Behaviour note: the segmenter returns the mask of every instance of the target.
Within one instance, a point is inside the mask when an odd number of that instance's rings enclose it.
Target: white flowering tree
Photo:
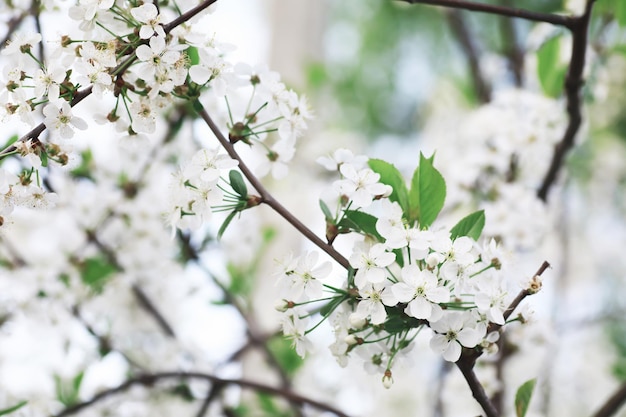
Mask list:
[[[589,0],[558,12],[526,10],[514,1],[414,0],[405,2],[440,6],[464,55],[478,104],[452,127],[439,127],[437,100],[424,130],[423,153],[416,148],[392,161],[385,155],[364,156],[318,134],[313,146],[305,131],[313,116],[305,98],[286,86],[277,73],[265,67],[230,61],[230,47],[205,23],[217,0],[10,0],[0,5],[3,26],[1,112],[4,144],[0,150],[0,413],[27,416],[151,416],[155,415],[244,416],[369,415],[342,401],[341,390],[354,389],[367,372],[375,375],[376,390],[404,390],[419,398],[431,397],[423,406],[411,405],[386,414],[450,416],[469,392],[476,402],[464,408],[467,415],[614,415],[626,399],[626,384],[573,408],[548,404],[549,378],[538,370],[531,321],[527,297],[539,292],[555,251],[543,245],[564,188],[564,163],[586,123],[584,97],[595,103],[613,95],[607,86],[624,86],[624,67],[626,5],[620,0]],[[514,47],[504,54],[510,80],[501,87],[488,76],[462,10],[500,17]],[[324,339],[326,333],[334,360],[325,383],[349,368],[350,378],[324,390],[307,378],[306,358]],[[535,370],[539,379],[507,380],[506,367],[516,360]],[[257,306],[263,282],[269,282],[277,316]],[[439,369],[432,386],[416,387],[418,369]],[[246,356],[260,351],[266,370],[246,373]],[[282,245],[269,213],[298,237]],[[443,390],[452,363],[465,384]],[[517,32],[530,33],[536,40],[524,49]],[[540,405],[529,407],[536,383],[541,388]],[[626,351],[626,338],[613,331],[614,344]],[[270,249],[277,254],[269,274],[265,264]],[[594,385],[581,376],[579,389],[592,390]],[[510,23],[514,18],[527,24],[523,31]],[[395,4],[405,10],[428,6]],[[613,109],[607,119],[623,120]],[[259,323],[272,316],[269,330]],[[292,177],[291,190],[280,189]],[[55,35],[45,28],[54,21]],[[593,88],[582,89],[587,78]]]

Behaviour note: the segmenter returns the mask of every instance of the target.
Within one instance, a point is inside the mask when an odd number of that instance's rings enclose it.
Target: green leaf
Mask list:
[[[458,222],[450,231],[452,240],[462,236],[467,236],[472,238],[477,241],[482,232],[483,228],[485,224],[485,217],[484,210],[480,210],[473,213],[465,217]]]
[[[524,417],[527,411],[532,395],[536,383],[536,379],[531,379],[520,386],[516,393],[515,400],[515,408],[517,417]]]
[[[556,36],[544,42],[537,52],[537,65],[538,75],[542,89],[546,95],[556,98],[562,94],[567,67],[560,62],[560,36]]]
[[[348,298],[348,296],[342,295],[333,298],[320,309],[320,314],[325,317],[326,317],[330,314],[344,301]]]
[[[229,173],[230,184],[234,191],[244,199],[246,199],[248,195],[247,187],[243,178],[240,172],[236,170],[231,170]]]
[[[185,51],[190,61],[190,65],[198,65],[200,61],[197,47],[191,46],[189,46]]]
[[[333,216],[330,210],[324,201],[320,199],[319,202],[320,207],[327,221],[332,221],[334,217]]]
[[[403,177],[399,171],[394,165],[379,159],[369,159],[368,164],[372,170],[380,175],[380,182],[392,187],[393,191],[389,197],[390,200],[399,203],[405,215],[408,211],[408,191]]]
[[[346,210],[342,219],[337,225],[340,228],[347,228],[353,231],[366,234],[376,238],[380,242],[385,241],[376,229],[376,223],[378,218],[362,211],[350,210]]]
[[[5,415],[13,412],[21,408],[27,404],[29,402],[27,401],[22,401],[17,404],[11,407],[0,410],[0,415]]]
[[[420,162],[418,167],[415,171],[411,183],[411,188],[409,196],[410,207],[408,220],[411,224],[417,221],[421,229],[427,228],[434,222],[444,205],[446,194],[446,186],[445,181],[440,173],[433,165],[434,155],[430,158],[425,158],[420,152]]]
[[[48,156],[46,152],[44,151],[42,151],[39,156],[41,161],[42,167],[47,167],[48,165]]]
[[[233,210],[226,218],[222,224],[218,232],[217,237],[220,240],[222,236],[228,226],[235,216],[239,211],[237,210]]]
[[[102,256],[96,256],[94,257],[85,259],[81,265],[81,278],[83,282],[97,292],[99,292],[103,289],[107,279],[113,273],[117,272],[117,268]]]
[[[304,361],[296,352],[292,346],[291,341],[280,335],[279,335],[270,339],[267,346],[270,351],[284,372],[288,375],[293,376],[302,365]]]
[[[403,311],[393,308],[386,308],[388,316],[387,320],[384,323],[384,329],[389,333],[399,333],[403,331],[419,327],[423,325],[424,321],[411,317],[407,316]]]
[[[80,157],[80,165],[70,171],[72,176],[78,178],[83,178],[92,179],[91,171],[94,166],[94,160],[93,155],[90,149],[81,152]]]

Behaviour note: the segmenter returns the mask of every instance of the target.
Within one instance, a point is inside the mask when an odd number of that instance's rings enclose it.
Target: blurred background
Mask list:
[[[626,20],[614,1],[598,0],[592,19],[585,71],[583,125],[559,178],[544,203],[536,194],[567,123],[563,90],[564,73],[570,58],[571,38],[567,32],[547,24],[382,0],[230,0],[219,2],[203,27],[237,48],[228,55],[231,61],[266,65],[280,73],[285,84],[308,97],[314,117],[284,180],[263,180],[278,199],[322,237],[325,225],[317,201],[333,180],[314,160],[341,147],[394,163],[408,178],[417,164],[420,151],[432,154],[448,185],[447,203],[440,224],[450,226],[472,210],[487,210],[486,234],[501,241],[513,266],[512,287],[535,272],[545,259],[553,266],[544,276],[544,291],[525,300],[523,308],[535,311],[531,323],[510,327],[497,355],[480,363],[476,371],[489,393],[499,400],[504,415],[513,415],[514,390],[532,377],[539,380],[528,416],[590,416],[626,378],[626,218],[626,113],[624,109],[626,78]],[[0,409],[17,398],[44,398],[52,392],[63,405],[87,399],[100,389],[117,385],[134,369],[204,369],[225,377],[243,377],[286,387],[336,406],[351,416],[473,416],[481,413],[459,371],[443,362],[428,348],[428,335],[419,336],[411,353],[412,367],[394,370],[394,387],[384,390],[379,375],[369,375],[357,361],[340,368],[327,348],[335,338],[326,322],[311,334],[315,351],[302,362],[279,335],[274,282],[276,260],[314,248],[266,206],[245,212],[230,225],[219,248],[214,239],[220,221],[200,232],[170,241],[149,242],[140,250],[170,254],[186,242],[199,243],[201,265],[190,262],[159,269],[160,280],[125,273],[110,279],[100,295],[81,295],[83,314],[68,312],[61,295],[36,307],[15,299],[16,280],[40,280],[22,291],[24,300],[50,290],[49,281],[58,253],[71,254],[87,243],[63,213],[56,224],[41,221],[31,212],[18,213],[11,227],[1,235],[0,298],[6,305],[0,330]],[[90,128],[90,135],[74,145],[83,153],[92,152],[95,166],[107,171],[99,183],[113,187],[118,174],[143,161],[138,154],[112,147],[107,129]],[[105,415],[113,408],[120,415],[181,415],[198,406],[136,391],[130,399],[117,398],[83,415]],[[297,410],[263,395],[245,394],[234,388],[221,393],[235,416],[319,415],[314,410]],[[584,4],[575,0],[493,0],[489,3],[549,13],[581,14]],[[135,288],[138,282],[173,326],[175,339],[143,311]],[[79,204],[90,219],[99,189],[62,184]],[[177,391],[181,398],[201,399],[206,389],[191,384]],[[208,129],[189,123],[182,133],[209,137]],[[47,261],[26,270],[15,265],[20,257]],[[352,241],[339,237],[335,246],[348,257]],[[54,16],[42,20],[44,31],[55,37]],[[148,189],[158,194],[168,176],[161,174]],[[5,124],[6,136],[25,132],[23,125]],[[84,115],[97,110],[100,104],[92,101],[83,106]],[[8,9],[0,16],[6,30],[12,17]],[[103,340],[118,341],[117,349],[103,349]],[[335,267],[333,280],[342,280],[340,267]],[[72,339],[73,353],[62,343]],[[42,334],[50,336],[48,344],[40,342]],[[221,408],[208,415],[226,415]]]

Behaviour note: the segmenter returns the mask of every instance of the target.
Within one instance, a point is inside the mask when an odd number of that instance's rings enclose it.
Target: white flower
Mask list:
[[[32,32],[19,32],[14,34],[11,39],[4,48],[1,52],[2,55],[11,55],[21,53],[24,51],[29,50],[35,45],[41,42],[42,38],[41,34]]]
[[[45,115],[44,123],[47,128],[54,131],[59,131],[61,137],[65,139],[73,137],[74,133],[73,127],[82,130],[87,129],[88,125],[83,119],[72,115],[72,110],[68,102],[64,101],[60,101],[60,107],[53,103],[48,103],[43,110],[44,117]]]
[[[140,39],[147,39],[151,37],[155,34],[160,37],[165,38],[166,35],[164,31],[163,27],[160,23],[160,15],[158,15],[158,11],[155,5],[151,3],[146,3],[130,10],[132,16],[140,22],[145,24],[141,26],[139,33]]]
[[[156,118],[150,100],[142,97],[139,101],[132,102],[129,107],[132,119],[131,127],[134,132],[152,134],[156,129]]]
[[[395,283],[391,288],[393,294],[400,303],[408,303],[404,313],[418,319],[423,319],[432,321],[436,321],[442,316],[442,308],[437,304],[448,302],[450,297],[449,291],[444,287],[438,286],[438,279],[433,273],[427,270],[421,270],[415,265],[408,265],[403,268],[401,273],[403,282]]]
[[[293,301],[297,301],[304,295],[306,300],[320,299],[323,294],[323,285],[320,280],[327,277],[330,273],[332,269],[330,262],[326,261],[317,266],[319,256],[318,252],[309,252],[309,253],[297,259],[287,263],[287,267],[283,273],[281,282],[283,282],[287,291],[286,298]]]
[[[190,162],[184,170],[185,176],[191,179],[198,177],[203,181],[209,182],[218,180],[222,171],[229,170],[237,166],[238,165],[238,161],[229,157],[228,155],[218,153],[219,149],[201,149],[194,154]]]
[[[362,169],[357,171],[353,165],[345,163],[340,166],[340,172],[345,178],[334,183],[335,188],[341,193],[349,197],[353,202],[356,207],[368,207],[376,197],[389,195],[392,188],[385,184],[379,183],[380,175],[368,168]]]
[[[287,163],[291,161],[295,153],[295,138],[291,138],[289,139],[282,139],[277,142],[268,150],[262,145],[257,147],[263,149],[265,152],[265,158],[258,166],[256,171],[258,176],[261,177],[265,176],[271,170],[273,178],[277,179],[281,179],[287,176],[288,172],[288,167]]]
[[[230,66],[222,57],[213,55],[209,53],[204,49],[198,49],[200,60],[200,64],[189,67],[189,76],[193,82],[202,85],[209,81],[217,96],[224,96],[230,83],[232,78],[232,74]]]
[[[55,67],[51,69],[47,68],[37,70],[37,71],[33,78],[34,86],[34,93],[36,98],[41,98],[46,94],[49,101],[55,101],[59,99],[60,91],[60,87],[59,85],[65,78],[66,73],[64,69],[60,67]]]
[[[395,300],[389,291],[383,284],[368,284],[358,291],[361,297],[353,317],[363,319],[370,317],[371,322],[376,325],[384,322],[388,317],[383,304],[387,305],[391,305],[395,304]]]
[[[331,156],[322,156],[317,158],[316,162],[321,165],[326,169],[330,171],[338,171],[343,163],[347,163],[353,165],[357,169],[365,168],[368,158],[366,155],[359,155],[355,156],[349,149],[340,148],[335,150]]]
[[[157,36],[150,38],[149,45],[141,44],[136,50],[136,57],[145,63],[138,68],[138,75],[151,85],[150,82],[157,72],[165,72],[180,58],[179,46],[174,47],[167,45],[164,37]]]
[[[503,315],[507,307],[505,300],[507,293],[506,291],[502,289],[500,282],[494,278],[483,278],[477,281],[477,285],[479,292],[474,296],[474,301],[479,310],[486,315],[491,322],[501,325],[505,325],[505,320]]]
[[[431,329],[436,332],[433,336],[430,342],[430,346],[436,353],[440,353],[446,361],[455,362],[459,359],[462,351],[462,346],[469,348],[475,347],[480,341],[482,336],[478,331],[473,328],[466,326],[466,315],[458,312],[449,312],[442,319],[430,325]]]
[[[392,264],[395,260],[395,254],[390,252],[386,252],[386,247],[382,244],[376,244],[371,247],[363,243],[355,246],[355,250],[349,260],[351,266],[357,270],[355,277],[355,283],[358,288],[362,288],[369,283],[375,284],[384,282],[386,275],[384,268]]]
[[[78,82],[84,85],[91,84],[93,87],[93,93],[100,97],[101,97],[103,92],[112,86],[112,78],[105,68],[96,61],[82,59],[77,61],[75,64],[76,71],[81,75],[77,79]]]
[[[294,347],[298,355],[303,358],[307,351],[311,351],[312,347],[312,343],[305,336],[308,318],[302,319],[299,317],[297,309],[290,309],[288,315],[286,315],[282,321],[282,325],[283,333],[287,339],[292,340],[292,347]]]

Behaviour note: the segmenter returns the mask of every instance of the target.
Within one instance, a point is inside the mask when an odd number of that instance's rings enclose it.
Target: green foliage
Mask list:
[[[567,66],[560,62],[560,36],[555,36],[548,40],[541,46],[537,52],[537,66],[538,76],[543,90],[546,95],[556,98],[562,94],[563,90]]]
[[[268,341],[267,346],[270,351],[282,370],[289,376],[293,376],[300,368],[304,363],[303,359],[299,356],[293,348],[290,341],[280,335],[277,335]]]
[[[69,381],[62,380],[57,374],[54,378],[55,380],[55,386],[56,390],[57,398],[61,403],[67,407],[69,407],[79,402],[80,401],[79,394],[81,384],[85,373],[81,372]]]
[[[612,321],[608,326],[609,337],[612,343],[616,353],[616,358],[612,367],[613,375],[621,381],[626,381],[626,324],[622,321]]]
[[[342,295],[343,296],[338,296],[333,298],[329,301],[320,309],[320,313],[323,317],[327,317],[328,316],[342,303],[348,298],[348,296]]]
[[[85,259],[80,265],[80,270],[82,282],[89,286],[89,287],[96,292],[101,292],[109,276],[117,271],[117,268],[101,255],[98,255],[93,257]]]
[[[458,222],[451,230],[451,238],[454,239],[461,236],[467,236],[477,241],[481,234],[485,224],[485,215],[484,210],[480,210],[473,213],[465,217]]]
[[[26,405],[29,402],[27,401],[22,401],[17,404],[8,408],[2,409],[0,411],[0,415],[6,415],[18,410],[19,409]]]
[[[200,61],[198,52],[198,48],[193,46],[189,46],[185,51],[185,52],[189,58],[189,63],[191,66],[199,64]]]
[[[395,308],[385,308],[389,317],[387,319],[384,323],[384,329],[389,333],[399,333],[413,328],[417,328],[423,325],[424,321],[408,316],[404,312],[399,310]]]
[[[232,210],[234,211],[230,212],[220,227],[217,234],[217,238],[220,239],[230,223],[239,212],[238,210]]]
[[[532,379],[527,381],[519,387],[516,393],[515,400],[515,408],[517,417],[524,417],[527,411],[532,395],[536,383],[536,379]]]
[[[353,210],[346,210],[342,219],[337,226],[341,229],[345,229],[375,237],[379,241],[384,241],[381,235],[377,232],[376,227],[377,218],[365,212]]]
[[[240,172],[236,170],[231,170],[229,173],[230,184],[233,189],[242,199],[246,199],[248,195],[247,187],[243,178]]]
[[[328,221],[332,221],[334,220],[334,216],[332,214],[330,210],[324,201],[320,199],[319,202],[320,208],[322,211],[326,220]]]
[[[94,163],[93,159],[93,155],[90,149],[86,149],[80,153],[80,165],[77,166],[70,171],[71,175],[76,178],[83,178],[92,179],[91,172]]]
[[[268,394],[260,392],[257,393],[257,398],[259,405],[260,410],[264,413],[263,415],[274,417],[290,417],[294,414],[286,410],[282,409],[276,402],[275,398]]]
[[[443,207],[445,201],[446,191],[445,181],[439,171],[434,168],[433,164],[434,156],[430,158],[425,158],[420,152],[420,162],[418,167],[415,171],[411,183],[411,189],[409,195],[410,207],[407,218],[411,224],[417,222],[422,229],[429,227],[434,221]]]
[[[392,187],[393,191],[389,197],[389,200],[399,203],[404,213],[408,211],[409,206],[408,193],[404,178],[397,168],[392,164],[379,159],[369,159],[368,164],[372,170],[380,175],[380,182],[388,185]]]

